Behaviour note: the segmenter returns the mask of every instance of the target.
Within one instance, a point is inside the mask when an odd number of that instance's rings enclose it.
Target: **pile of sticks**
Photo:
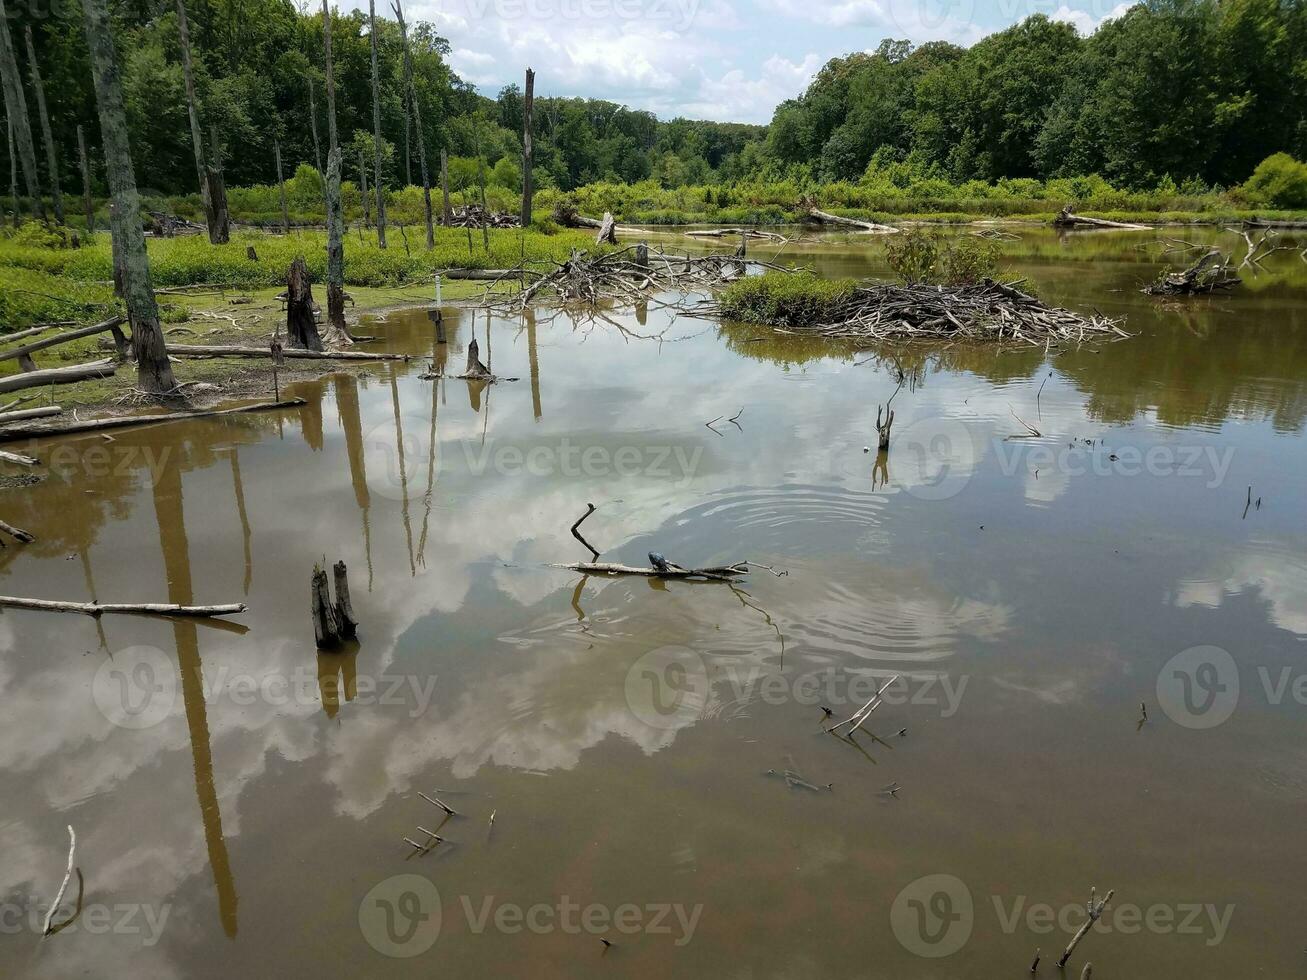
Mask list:
[[[1099,314],[1087,317],[1062,308],[1051,307],[1016,288],[1022,280],[1004,284],[987,278],[973,284],[945,285],[877,283],[858,287],[837,305],[828,322],[807,324],[770,324],[808,335],[854,339],[1015,341],[1045,347],[1094,339],[1114,340],[1130,337],[1113,319]],[[688,311],[694,315],[714,317],[722,315],[720,304],[708,301]]]
[[[710,290],[740,277],[745,273],[745,260],[734,255],[714,254],[699,256],[652,251],[640,243],[601,254],[574,249],[566,261],[545,272],[522,269],[506,270],[504,279],[517,278],[529,283],[505,302],[516,311],[547,297],[563,305],[577,304],[592,307],[607,303],[639,302],[658,290],[685,293]],[[779,268],[768,263],[749,260],[751,264]],[[504,305],[502,301],[488,305]]]
[[[1229,260],[1218,249],[1211,249],[1190,266],[1180,271],[1164,273],[1156,280],[1145,287],[1142,292],[1153,295],[1187,295],[1204,294],[1232,288],[1243,281],[1231,270]]]
[[[452,207],[448,227],[472,227],[513,228],[520,227],[520,216],[511,213],[491,211],[478,204]]]

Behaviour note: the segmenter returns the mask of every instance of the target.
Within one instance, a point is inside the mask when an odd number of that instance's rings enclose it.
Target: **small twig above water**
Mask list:
[[[588,518],[596,509],[594,503],[587,503],[587,510],[570,528],[571,534],[587,548],[592,554],[593,558],[597,561],[600,556],[600,552],[596,549],[580,534],[579,529],[580,524]]]
[[[76,846],[76,836],[72,826],[67,826],[70,841],[66,873],[55,897],[48,910],[43,926],[42,935],[47,936],[51,934],[53,918],[65,893],[69,881],[73,872]]]

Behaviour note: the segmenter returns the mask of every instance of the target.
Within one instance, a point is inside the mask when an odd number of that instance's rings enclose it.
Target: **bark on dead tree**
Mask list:
[[[417,98],[413,75],[412,63],[406,24],[403,18],[402,5],[397,0],[392,6],[399,24],[403,49],[404,76],[413,123],[417,139],[420,170],[422,180],[427,242],[427,249],[433,249],[435,245],[429,174],[427,163],[425,141],[420,108]]]
[[[59,177],[59,170],[54,140],[51,128],[43,84],[38,65],[31,26],[26,26],[25,31],[25,39],[29,70],[38,110],[38,119],[41,126],[47,167],[47,175],[51,185],[52,202],[56,220],[61,225],[66,223]]]
[[[380,83],[378,53],[378,38],[375,11],[375,0],[369,0],[371,63],[371,77],[373,108],[374,140],[374,185],[376,197],[378,247],[383,250],[387,248],[386,235],[386,218],[384,184],[382,170],[383,161],[380,102]]]
[[[282,215],[283,231],[285,235],[289,235],[290,224],[284,178],[279,141],[274,139],[274,153]]]
[[[315,351],[323,351],[323,344],[316,325],[310,279],[303,257],[297,257],[288,270],[287,283],[287,317],[286,330],[288,346]]]
[[[535,71],[528,67],[525,73],[525,84],[523,108],[523,190],[521,224],[524,229],[529,228],[532,222],[533,190],[532,164],[533,160],[532,121]]]
[[[92,234],[94,230],[94,210],[91,187],[90,170],[83,127],[79,124],[77,128],[79,159],[83,188],[83,204],[88,234]]]
[[[364,155],[361,147],[359,151],[358,168],[360,180],[359,188],[362,205],[362,221],[365,229],[371,227],[369,194],[368,196],[367,172]]]
[[[230,239],[230,227],[224,177],[222,171],[215,166],[209,166],[206,175],[207,196],[209,203],[209,211],[206,217],[209,237],[211,244],[227,244]]]
[[[9,29],[9,19],[5,7],[4,0],[0,0],[0,87],[2,87],[6,112],[11,124],[27,192],[35,215],[42,221],[46,220],[31,128],[17,60]]]
[[[157,394],[174,391],[176,387],[160,324],[140,217],[140,203],[131,156],[123,97],[106,0],[82,0],[86,35],[92,66],[112,203],[111,214],[121,253],[124,293],[138,369],[138,386],[144,391]]]
[[[322,0],[325,80],[327,94],[328,146],[326,193],[328,242],[327,249],[327,341],[333,346],[352,343],[345,325],[344,314],[344,229],[341,199],[341,177],[342,163],[338,140],[335,106],[335,84],[332,55],[332,19],[327,0]]]
[[[452,213],[449,190],[448,179],[447,151],[442,147],[440,158],[441,169],[442,211],[442,225],[450,226],[452,219]]]
[[[311,614],[314,627],[316,645],[319,650],[329,650],[339,648],[341,641],[340,626],[335,609],[331,601],[330,590],[326,570],[316,564],[311,577]]]
[[[19,227],[21,220],[21,205],[18,180],[18,168],[12,119],[6,117],[6,124],[8,154],[11,164],[11,177],[10,186],[12,202],[12,223],[15,228]]]
[[[333,566],[333,573],[336,596],[335,610],[341,637],[350,640],[356,636],[358,621],[353,612],[345,562],[341,560],[336,562]]]
[[[189,125],[191,133],[193,151],[202,205],[207,222],[212,213],[211,190],[208,177],[209,171],[205,158],[202,134],[198,112],[191,54],[188,19],[184,0],[176,0],[183,74],[187,103]],[[209,226],[210,243],[218,243],[213,237],[213,228]]]
[[[466,367],[464,377],[473,379],[492,377],[489,369],[479,359],[479,352],[477,340],[473,338],[468,342]]]
[[[617,244],[616,229],[616,225],[615,220],[611,212],[605,212],[602,221],[601,225],[595,240],[596,244]]]
[[[310,120],[311,132],[315,156],[315,163],[322,185],[325,201],[326,188],[325,173],[317,123],[316,103],[315,92],[312,76],[308,76],[307,81],[309,100]]]

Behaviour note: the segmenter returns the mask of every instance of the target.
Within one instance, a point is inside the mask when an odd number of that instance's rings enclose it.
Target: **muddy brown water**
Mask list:
[[[1307,801],[1307,538],[1303,517],[1307,404],[1307,263],[1285,251],[1233,295],[1161,304],[1136,291],[1159,268],[1128,234],[1066,236],[1024,229],[1005,261],[1057,303],[1126,317],[1134,340],[1059,354],[955,347],[900,355],[914,381],[895,396],[894,444],[883,467],[874,452],[876,408],[896,390],[887,353],[771,336],[759,328],[674,318],[656,304],[605,323],[450,312],[448,362],[459,366],[474,330],[496,373],[521,379],[484,389],[419,380],[417,361],[297,386],[304,409],[38,444],[51,478],[0,494],[0,515],[39,537],[0,553],[5,594],[108,601],[249,602],[238,631],[193,622],[4,611],[0,628],[0,972],[11,977],[431,976],[1022,977],[1039,947],[1044,976],[1082,920],[1091,885],[1116,896],[1067,969],[1103,977],[1297,975],[1303,964],[1301,820]],[[748,559],[789,572],[754,569],[742,586],[596,578],[549,566],[587,557],[568,529],[590,501],[599,507],[580,530],[610,560],[641,564],[650,550],[686,565]],[[361,637],[356,650],[318,655],[308,617],[309,571],[322,558],[347,560]],[[782,250],[832,276],[881,272],[876,246],[854,242]],[[823,733],[821,704],[845,718],[893,674],[903,675],[853,744]],[[376,325],[385,349],[430,353],[431,323],[417,310]],[[50,938],[38,930],[65,868],[68,824],[77,830],[77,867]],[[402,840],[427,841],[421,826],[447,840],[421,855]],[[459,811],[447,819],[420,791]]]

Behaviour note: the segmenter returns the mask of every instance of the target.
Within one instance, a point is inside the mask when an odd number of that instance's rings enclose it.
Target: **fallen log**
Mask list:
[[[522,271],[507,269],[448,269],[438,273],[442,278],[460,280],[496,280],[511,277],[520,277]]]
[[[268,410],[296,407],[306,404],[302,397],[274,402],[263,402],[228,409],[192,412],[175,412],[158,415],[120,416],[79,421],[56,426],[6,427],[0,428],[0,442],[61,436],[93,431],[150,425],[165,422],[217,417]]]
[[[13,526],[3,521],[0,521],[0,532],[4,532],[14,538],[21,543],[30,543],[35,540],[35,536],[24,530]]]
[[[1212,249],[1187,268],[1178,272],[1163,273],[1155,281],[1144,288],[1143,292],[1153,295],[1190,295],[1210,293],[1219,290],[1232,288],[1242,282],[1239,276],[1230,271],[1229,262],[1219,250]]]
[[[218,345],[180,345],[168,347],[169,356],[182,357],[271,357],[272,353],[270,348]],[[408,355],[392,353],[348,351],[322,351],[285,347],[282,351],[282,357],[289,359],[381,361],[408,360]]]
[[[738,562],[732,565],[688,569],[669,563],[667,568],[629,566],[618,563],[584,562],[556,563],[550,567],[564,568],[589,574],[628,575],[675,579],[701,578],[718,581],[734,581],[735,576],[747,575],[747,562]]]
[[[39,334],[55,328],[77,326],[77,321],[59,321],[40,324],[11,333],[4,334],[2,340],[12,341]]]
[[[0,451],[0,461],[8,462],[25,466],[35,466],[39,464],[39,460],[22,454]]]
[[[125,352],[125,340],[119,328],[123,321],[122,317],[116,316],[106,321],[59,334],[0,352],[0,361],[18,358],[25,371],[35,369],[29,357],[32,353],[106,331],[113,330],[117,335],[114,340],[119,343],[120,351]]]
[[[164,603],[106,603],[47,600],[19,597],[0,596],[0,607],[18,608],[39,611],[78,613],[97,617],[103,614],[129,614],[195,617],[209,617],[229,615],[244,612],[247,608],[244,603],[192,606]]]
[[[72,383],[84,380],[107,377],[114,374],[118,365],[112,360],[106,359],[98,361],[64,367],[23,372],[0,378],[0,393],[6,393],[30,387]]]
[[[1105,219],[1095,218],[1078,215],[1073,212],[1073,206],[1069,205],[1062,209],[1053,221],[1053,227],[1089,227],[1110,228],[1132,230],[1148,230],[1148,226],[1139,224],[1118,222]]]
[[[0,412],[0,425],[13,421],[49,417],[60,414],[63,410],[59,405],[39,408],[17,410],[8,412]]]
[[[820,223],[840,225],[857,228],[866,232],[883,233],[897,233],[899,229],[892,226],[837,215],[822,211],[813,206],[808,206],[807,217]]]

